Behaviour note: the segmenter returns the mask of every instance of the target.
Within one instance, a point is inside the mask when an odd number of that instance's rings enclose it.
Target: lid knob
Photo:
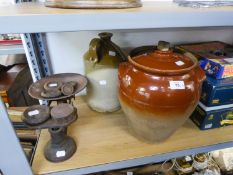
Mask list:
[[[165,41],[159,41],[158,44],[157,49],[160,51],[169,51],[170,45],[170,43]]]
[[[103,39],[110,40],[113,35],[112,33],[107,32],[103,32],[98,34],[101,39]]]

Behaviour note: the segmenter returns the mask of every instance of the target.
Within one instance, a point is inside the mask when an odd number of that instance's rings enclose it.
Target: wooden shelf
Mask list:
[[[43,149],[46,143],[49,139],[49,135],[46,129],[42,131],[39,140],[38,145],[33,162],[32,168],[35,174],[45,174],[49,173],[64,174],[84,174],[113,169],[115,169],[162,161],[175,157],[197,153],[204,152],[231,146],[233,145],[233,127],[229,126],[223,128],[204,131],[199,130],[191,121],[186,122],[184,126],[177,131],[173,136],[163,143],[157,144],[149,144],[141,141],[134,137],[128,130],[127,124],[123,113],[120,111],[114,113],[104,114],[95,112],[89,109],[84,100],[79,98],[77,102],[79,118],[73,125],[69,127],[68,133],[75,139],[78,144],[77,152],[68,160],[61,163],[52,163],[46,160],[43,154]]]
[[[202,8],[198,9],[197,8],[181,7],[172,2],[143,2],[143,7],[130,9],[92,10],[48,8],[43,5],[45,4],[33,3],[25,3],[14,5],[0,6],[0,24],[4,24],[0,29],[0,33],[25,33],[48,32],[62,32],[69,31],[92,30],[106,30],[129,29],[142,29],[159,28],[182,27],[199,27],[222,26],[233,26],[233,7]]]

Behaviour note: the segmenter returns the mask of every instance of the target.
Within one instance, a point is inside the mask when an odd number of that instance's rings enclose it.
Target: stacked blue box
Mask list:
[[[233,124],[233,45],[218,41],[212,41],[210,42],[196,43],[179,45],[175,47],[184,54],[195,56],[199,61],[200,66],[206,73],[207,77],[203,84],[202,88],[202,92],[200,102],[190,118],[196,123],[199,128],[203,130],[220,127]]]
[[[202,130],[212,129],[213,128],[217,128],[233,124],[233,78],[229,78],[218,80],[208,76],[207,77],[203,84],[201,98],[199,103],[197,107],[191,116],[191,118],[196,125]]]
[[[200,101],[197,107],[193,113],[190,118],[201,130],[205,130],[210,129],[217,128],[225,126],[232,125],[233,123],[233,104],[225,105],[211,107],[207,107],[202,103]]]
[[[209,107],[212,106],[217,106],[221,105],[232,104],[233,102],[233,78],[229,78],[223,79],[218,80],[211,77],[207,76],[206,80],[204,81],[202,89],[202,93],[200,101],[205,105]]]

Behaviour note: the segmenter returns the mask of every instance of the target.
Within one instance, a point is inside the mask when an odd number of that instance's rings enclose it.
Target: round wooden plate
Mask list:
[[[128,8],[132,8],[141,7],[142,5],[141,1],[139,0],[46,0],[45,2],[45,6],[49,7],[62,8],[70,8],[89,9],[113,9]]]

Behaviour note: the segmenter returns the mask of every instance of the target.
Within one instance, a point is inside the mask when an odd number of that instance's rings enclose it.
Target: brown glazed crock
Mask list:
[[[118,76],[119,80],[119,99],[131,130],[138,136],[149,142],[160,142],[165,140],[185,122],[194,110],[199,100],[201,91],[202,83],[206,77],[204,71],[200,68],[196,59],[187,57],[178,53],[174,53],[172,49],[169,48],[169,43],[162,41],[160,41],[157,48],[154,52],[141,55],[132,58],[128,57],[128,62],[120,63]]]

